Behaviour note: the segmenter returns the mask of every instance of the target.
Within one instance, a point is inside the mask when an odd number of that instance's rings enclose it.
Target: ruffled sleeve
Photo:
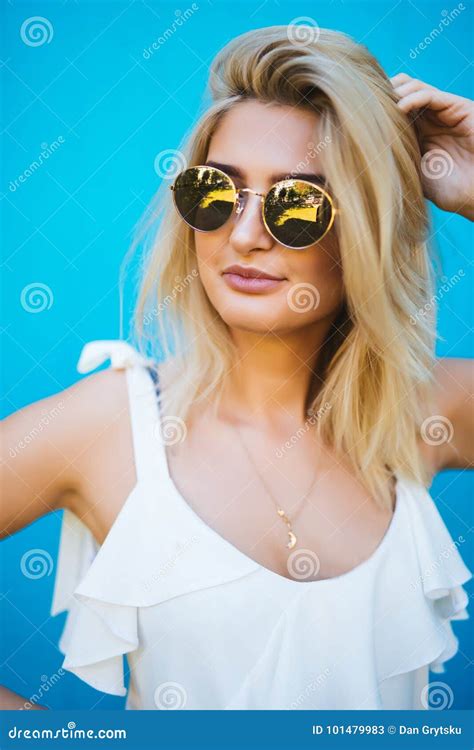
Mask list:
[[[459,550],[460,542],[453,540],[429,492],[423,486],[403,478],[400,487],[400,511],[398,515],[400,548],[392,547],[378,569],[373,593],[374,609],[374,637],[379,682],[427,666],[435,673],[445,672],[444,663],[455,655],[458,649],[458,639],[453,631],[452,622],[469,618],[466,610],[468,596],[462,585],[473,576],[462,560]]]
[[[95,689],[118,696],[127,695],[124,683],[123,655],[135,649],[138,645],[136,607],[118,606],[82,595],[77,591],[99,555],[100,548],[87,526],[71,511],[65,509],[63,516],[51,612],[53,616],[65,611],[68,615],[59,643],[59,650],[66,656],[61,667],[72,672]],[[113,369],[136,369],[151,363],[126,341],[89,341],[82,350],[77,367],[79,373],[86,373],[95,369],[109,359]],[[133,501],[134,490],[125,503],[128,507]]]
[[[51,612],[53,616],[65,610],[68,615],[58,648],[66,656],[61,667],[71,672],[97,690],[119,696],[126,695],[122,655],[136,649],[138,641],[136,635],[136,611],[132,608],[117,607],[76,595],[76,590],[95,559],[98,548],[89,529],[70,511],[64,510],[56,577]]]
[[[452,538],[429,493],[423,488],[414,487],[411,497],[412,526],[419,531],[415,539],[419,562],[420,577],[417,583],[417,588],[424,593],[430,608],[437,619],[440,633],[444,639],[443,649],[430,661],[430,670],[435,673],[441,673],[445,671],[444,663],[457,653],[459,644],[452,627],[452,621],[468,619],[467,607],[469,599],[463,585],[472,578],[472,574],[464,563],[459,550],[465,541],[463,537]]]

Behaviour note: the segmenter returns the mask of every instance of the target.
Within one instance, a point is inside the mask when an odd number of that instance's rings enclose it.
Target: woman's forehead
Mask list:
[[[207,160],[220,163],[231,164],[240,169],[244,177],[248,174],[283,175],[292,173],[296,170],[317,174],[322,172],[321,160],[317,149],[319,117],[317,114],[301,108],[275,104],[269,105],[256,101],[240,102],[224,115],[211,138]]]

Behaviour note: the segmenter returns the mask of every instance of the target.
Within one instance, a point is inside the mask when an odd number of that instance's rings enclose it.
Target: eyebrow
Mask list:
[[[320,184],[324,186],[327,182],[326,178],[323,174],[313,173],[305,173],[299,172],[297,173],[286,173],[274,174],[270,176],[270,180],[272,183],[287,179],[299,179]],[[232,165],[210,161],[206,161],[205,166],[210,166],[221,170],[231,177],[235,177],[240,179],[244,179],[243,172],[238,168]]]

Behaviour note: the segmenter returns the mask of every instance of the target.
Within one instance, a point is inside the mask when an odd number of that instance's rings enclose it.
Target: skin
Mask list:
[[[346,463],[308,433],[297,448],[275,462],[274,451],[305,423],[304,398],[319,347],[344,297],[336,238],[333,230],[316,246],[297,253],[279,245],[268,235],[262,222],[259,199],[251,195],[241,216],[213,234],[196,234],[196,250],[202,282],[215,309],[228,326],[241,356],[226,384],[217,416],[205,408],[191,412],[186,441],[166,451],[172,479],[192,509],[222,536],[248,556],[282,576],[286,575],[286,531],[243,448],[242,439],[262,474],[270,459],[276,468],[264,475],[271,492],[288,512],[303,546],[318,550],[321,579],[343,574],[370,557],[382,539],[391,520],[392,509],[382,510],[355,479]],[[0,482],[6,502],[0,504],[0,530],[5,538],[45,514],[65,507],[77,514],[102,544],[136,482],[125,376],[124,371],[108,369],[91,375],[59,393],[20,409],[2,422],[2,444],[7,447]],[[300,109],[254,103],[239,104],[224,118],[212,140],[207,158],[239,168],[242,174],[240,185],[265,192],[274,181],[274,173],[290,173],[307,155],[307,146],[318,126],[317,116]],[[474,461],[474,421],[472,411],[472,362],[467,360],[439,358],[435,369],[437,411],[453,424],[453,440],[437,445],[419,444],[431,476],[445,468],[471,468]],[[221,275],[225,267],[232,263],[249,264],[285,277],[285,282],[273,291],[253,295],[228,288]],[[286,295],[292,285],[304,282],[315,286],[320,294],[320,305],[304,313],[290,309]],[[8,456],[8,446],[16,446],[46,412],[60,405],[59,414],[13,461]],[[450,194],[458,213],[470,214],[472,208],[459,181],[459,195],[453,185]],[[26,700],[4,688],[0,690],[0,708],[21,708]],[[298,504],[313,479],[316,463],[318,480],[303,507]],[[316,155],[307,169],[322,172]],[[165,365],[160,373],[164,382],[170,375]],[[472,169],[472,158],[463,168]]]

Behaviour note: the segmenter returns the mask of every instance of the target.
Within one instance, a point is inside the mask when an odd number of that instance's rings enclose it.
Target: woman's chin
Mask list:
[[[238,329],[256,333],[262,334],[287,328],[289,321],[289,312],[288,307],[283,305],[281,310],[275,309],[275,303],[265,302],[260,298],[258,306],[247,302],[234,303],[218,307],[217,312],[227,326]]]

